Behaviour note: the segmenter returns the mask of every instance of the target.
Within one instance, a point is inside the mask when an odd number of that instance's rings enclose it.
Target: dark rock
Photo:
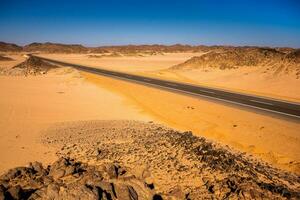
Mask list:
[[[4,186],[2,185],[0,185],[0,200],[4,200],[5,198],[5,192],[6,190]]]
[[[13,187],[12,187],[7,190],[7,193],[10,198],[15,199],[21,199],[22,197],[22,188],[18,185]]]
[[[21,200],[22,199],[64,199],[68,200],[75,199],[83,199],[87,200],[102,199],[114,200],[118,199],[127,200],[150,199],[152,198],[154,190],[154,184],[152,190],[150,189],[144,184],[145,180],[140,180],[131,175],[125,177],[125,174],[129,174],[122,166],[115,164],[107,164],[101,167],[99,166],[89,166],[80,162],[77,162],[68,158],[61,158],[47,168],[44,168],[39,162],[30,163],[29,167],[16,168],[9,171],[2,176],[1,182],[4,182],[3,177],[7,182],[5,187],[2,183],[0,186],[0,200],[11,199]]]
[[[74,177],[91,186],[95,192],[95,187],[101,188],[103,195],[110,194],[112,198],[119,198],[124,194],[124,198],[128,198],[129,194],[128,186],[132,186],[141,200],[146,196],[140,193],[141,189],[152,192],[151,194],[159,194],[165,199],[176,196],[180,199],[281,199],[289,198],[294,199],[300,199],[300,177],[292,173],[277,169],[245,153],[235,151],[230,148],[196,136],[191,132],[180,132],[155,124],[126,121],[117,122],[113,121],[94,121],[67,125],[60,130],[56,129],[47,134],[48,139],[44,142],[51,140],[56,145],[65,145],[70,148],[59,151],[60,155],[71,156],[83,161],[90,160],[104,166],[101,170],[82,167],[76,167],[73,173],[58,180],[66,180]],[[98,147],[102,149],[98,155],[105,153],[105,158],[96,156]],[[151,172],[151,176],[141,172],[145,168]],[[173,191],[178,185],[183,190],[177,193]],[[135,186],[136,177],[140,177],[140,182]],[[77,152],[78,148],[83,152],[88,152],[83,155]],[[130,166],[131,170],[124,169],[122,165]],[[115,164],[107,164],[108,161]],[[118,181],[125,183],[120,185]],[[136,174],[131,173],[134,169]],[[71,146],[77,144],[76,148]]]
[[[162,196],[158,194],[156,194],[153,196],[153,200],[163,200]]]

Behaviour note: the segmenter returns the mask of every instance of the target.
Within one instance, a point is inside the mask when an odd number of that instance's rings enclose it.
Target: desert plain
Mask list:
[[[46,167],[63,156],[57,163],[64,162],[63,166],[73,166],[75,161],[95,166],[107,166],[107,162],[126,167],[141,181],[149,185],[144,189],[140,189],[141,183],[136,180],[128,183],[122,179],[115,180],[118,173],[104,180],[116,184],[130,184],[136,191],[135,195],[147,199],[153,196],[168,199],[235,198],[295,198],[299,198],[300,186],[300,126],[299,119],[291,118],[205,98],[199,98],[157,88],[79,71],[70,67],[57,66],[40,60],[30,60],[29,53],[54,60],[163,79],[267,97],[300,104],[300,55],[297,49],[280,49],[253,47],[194,47],[168,46],[161,49],[155,46],[137,47],[110,47],[87,50],[72,46],[46,43],[28,45],[22,49],[3,51],[0,63],[0,95],[0,171],[9,188],[13,182],[22,181],[22,177],[7,178],[9,169],[20,166],[24,166],[30,162],[39,161]],[[59,183],[67,174],[55,178],[56,174],[50,170],[49,174]],[[47,194],[43,185],[33,188],[41,192],[40,197]],[[66,181],[65,191],[71,191]],[[62,193],[58,193],[70,198],[68,192]],[[25,181],[24,186],[34,187]],[[52,165],[49,169],[56,169],[57,165]],[[129,196],[133,194],[129,188]]]

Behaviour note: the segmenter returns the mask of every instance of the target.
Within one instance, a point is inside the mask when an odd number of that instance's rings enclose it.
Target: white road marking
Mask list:
[[[256,100],[249,100],[253,102],[269,105],[273,105],[272,106],[274,105],[271,103],[264,102]]]
[[[202,90],[199,90],[199,91],[207,93],[215,94],[215,92],[204,90],[200,89]]]
[[[152,80],[144,78],[143,80],[151,82],[150,81]]]
[[[299,119],[300,119],[300,116],[292,114],[290,114],[282,112],[269,109],[263,108],[258,107],[242,103],[234,102],[236,101],[227,100],[216,97],[212,97],[204,95],[194,93],[178,89],[173,88],[169,88],[165,86],[155,84],[151,83],[147,83],[143,82],[144,84],[152,86],[157,87],[174,90],[179,92],[189,94],[193,96],[199,96],[212,99],[216,99],[222,101],[232,103],[238,105],[257,109],[271,112],[276,113],[287,116],[295,117]],[[140,81],[123,77],[118,76],[119,79],[128,80],[139,83],[141,83]],[[299,103],[285,101],[274,99],[279,102],[284,102],[296,105],[300,105]],[[258,103],[264,103],[270,105],[274,105],[267,103],[258,101],[260,102]],[[89,69],[85,70],[91,73],[93,73],[95,72],[91,72]],[[221,90],[220,88],[220,91],[224,91],[228,92],[225,90]],[[273,100],[273,99],[265,97],[267,98],[265,99],[269,99]],[[109,76],[108,74],[104,74],[104,75]],[[187,84],[193,86],[195,85],[189,84]],[[250,101],[254,101],[255,103],[255,99]],[[64,63],[64,65],[66,64],[68,63]],[[241,95],[245,95],[245,96],[247,95],[243,94]],[[55,60],[54,62],[56,62]],[[85,71],[84,69],[83,71]],[[103,74],[102,72],[101,74]],[[128,77],[130,77],[129,75]]]

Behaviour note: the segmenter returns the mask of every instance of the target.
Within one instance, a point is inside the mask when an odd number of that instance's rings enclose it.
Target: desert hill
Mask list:
[[[214,52],[247,50],[252,49],[265,49],[263,48],[255,47],[243,46],[239,47],[222,45],[215,45],[211,46],[201,45],[185,45],[181,44],[167,45],[154,44],[152,45],[130,45],[110,46],[88,47],[78,44],[66,44],[46,42],[47,43],[32,43],[24,46],[24,47],[13,44],[2,42],[0,42],[0,51],[9,51],[16,52],[23,51],[32,52],[55,53],[119,53],[123,54],[146,53],[154,54],[161,53],[167,53],[190,52],[207,52],[214,51]],[[285,47],[279,47],[277,48],[265,48],[266,49],[273,50],[285,54],[290,53],[296,49]]]
[[[171,45],[161,45],[155,44],[153,45],[134,45],[114,46],[108,46],[98,47],[93,50],[94,51],[98,50],[102,50],[110,52],[132,53],[143,52],[163,52],[168,53],[181,52],[185,52],[199,50],[200,48],[196,46],[184,45],[179,44]]]
[[[267,67],[266,71],[272,72],[276,74],[280,74],[282,73],[286,74],[295,73],[298,77],[300,74],[300,55],[299,50],[294,50],[289,53],[285,53],[281,51],[271,48],[245,47],[235,48],[231,48],[223,50],[215,51],[211,51],[203,55],[199,56],[193,57],[185,62],[174,66],[170,69],[196,69],[209,68],[228,69],[232,69],[245,66],[262,67]]]
[[[15,66],[10,69],[2,69],[0,70],[0,74],[18,76],[22,76],[35,75],[33,76],[39,75],[46,74],[49,70],[57,68],[57,66],[47,62],[35,57],[29,57],[28,59],[21,63]]]
[[[57,53],[85,53],[89,50],[87,48],[81,45],[75,44],[66,44],[52,43],[46,42],[48,43],[32,43],[23,47],[23,50],[29,52],[38,52]]]
[[[22,51],[23,48],[22,47],[15,44],[2,42],[0,40],[0,51],[5,52],[17,52]]]

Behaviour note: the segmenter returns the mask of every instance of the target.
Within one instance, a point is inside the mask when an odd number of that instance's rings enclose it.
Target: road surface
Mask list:
[[[140,84],[149,85],[157,87],[174,91],[181,92],[189,94],[200,97],[205,97],[240,105],[248,107],[278,114],[288,116],[295,118],[300,119],[300,103],[290,102],[287,101],[252,95],[237,93],[231,91],[227,91],[213,88],[206,87],[193,85],[171,81],[164,80],[153,78],[130,74],[126,73],[91,67],[75,64],[63,62],[51,59],[44,58],[36,56],[41,59],[52,63],[75,68],[82,71],[125,80],[129,81],[133,81]]]

